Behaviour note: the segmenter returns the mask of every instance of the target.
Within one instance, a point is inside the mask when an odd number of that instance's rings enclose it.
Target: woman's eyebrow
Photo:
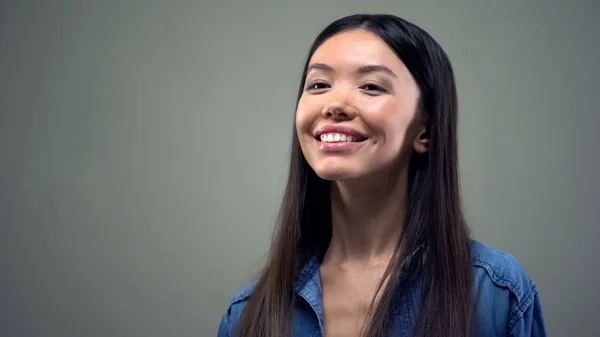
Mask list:
[[[365,74],[375,72],[383,72],[387,73],[393,77],[397,78],[396,74],[386,66],[374,64],[375,65],[368,65],[362,66],[357,69],[357,74]],[[320,70],[331,73],[335,71],[331,66],[321,63],[315,63],[310,65],[309,65],[307,69],[307,73],[313,70]]]
[[[373,72],[383,72],[387,73],[395,78],[397,78],[396,74],[391,70],[387,67],[383,65],[365,65],[367,66],[362,66],[358,68],[357,72],[360,74],[372,73]]]
[[[333,68],[332,67],[322,63],[316,63],[309,65],[309,67],[307,69],[307,73],[311,71],[312,70],[321,70],[327,72],[333,72]]]

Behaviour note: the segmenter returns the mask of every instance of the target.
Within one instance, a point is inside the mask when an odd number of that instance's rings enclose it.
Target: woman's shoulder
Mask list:
[[[513,292],[516,297],[520,298],[532,290],[535,285],[524,268],[514,256],[509,253],[475,240],[471,240],[471,264],[475,269],[475,274],[481,274],[486,277],[482,281],[486,280]]]
[[[526,271],[514,256],[507,252],[492,247],[472,239],[471,244],[471,263],[473,267],[474,291],[477,318],[482,329],[493,329],[489,331],[479,331],[480,334],[502,331],[503,335],[519,336],[523,335],[543,336],[545,334],[543,320],[537,287]]]
[[[247,299],[252,293],[256,285],[257,281],[258,280],[253,280],[241,286],[233,296],[231,300],[230,306],[233,305],[240,303],[245,302]]]
[[[224,313],[219,328],[218,337],[227,337],[234,336],[234,330],[248,298],[252,293],[257,282],[256,280],[247,283],[237,290],[237,291],[233,296]]]

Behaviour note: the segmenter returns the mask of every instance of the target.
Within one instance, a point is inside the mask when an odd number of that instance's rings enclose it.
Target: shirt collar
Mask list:
[[[322,287],[320,271],[320,261],[318,257],[314,256],[313,255],[303,267],[300,273],[295,286],[296,293],[305,300],[314,311],[318,317],[319,323],[322,327],[324,314],[322,298]]]
[[[300,297],[304,298],[317,315],[321,324],[324,316],[323,312],[322,291],[322,286],[320,270],[320,265],[321,261],[319,256],[313,255],[303,267],[295,284],[295,288],[296,292]],[[425,246],[421,244],[410,254],[405,259],[401,265],[401,268],[410,267],[408,266],[415,262],[414,258],[420,255],[421,250],[424,250]]]

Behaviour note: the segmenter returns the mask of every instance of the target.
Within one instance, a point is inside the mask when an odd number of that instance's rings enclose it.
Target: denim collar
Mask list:
[[[323,293],[320,270],[321,260],[318,255],[313,255],[302,268],[295,285],[295,290],[298,295],[305,300],[317,316],[319,325],[322,330],[323,326],[324,309],[323,306]],[[424,261],[417,261],[420,257],[425,258],[425,253],[421,251],[426,247],[421,243],[413,252],[407,256],[400,266],[401,269],[410,269],[410,264],[417,263]],[[410,292],[414,290],[415,282],[412,280],[403,286],[408,286],[409,300],[413,298]],[[393,306],[393,313],[400,310],[399,297]]]
[[[320,259],[316,256],[312,256],[302,268],[295,286],[296,293],[305,300],[315,313],[317,315],[320,327],[323,327],[323,321],[324,313],[322,297],[322,287],[320,269]]]

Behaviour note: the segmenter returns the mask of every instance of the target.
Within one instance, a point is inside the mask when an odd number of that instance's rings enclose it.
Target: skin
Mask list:
[[[324,328],[326,337],[349,336],[360,336],[369,317],[369,313],[378,285],[383,282],[382,277],[402,233],[409,162],[414,152],[423,153],[427,151],[428,141],[418,111],[420,91],[407,68],[388,45],[375,34],[364,30],[352,30],[337,34],[325,41],[316,51],[310,60],[304,92],[300,99],[296,113],[296,129],[303,153],[309,164],[320,177],[331,181],[332,239],[321,266],[324,310]],[[327,125],[339,125],[351,127],[367,137],[355,150],[335,153],[324,151],[315,137],[316,130]],[[364,69],[369,66],[378,66],[378,68]]]

